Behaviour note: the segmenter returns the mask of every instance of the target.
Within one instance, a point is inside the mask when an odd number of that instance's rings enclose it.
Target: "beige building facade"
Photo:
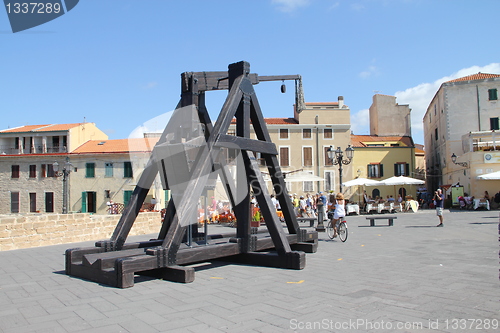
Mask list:
[[[309,193],[314,194],[320,192],[339,191],[339,177],[338,166],[333,165],[326,152],[331,146],[335,149],[340,146],[344,151],[350,144],[350,134],[351,130],[350,119],[350,108],[344,104],[344,100],[341,95],[336,102],[305,103],[306,108],[301,113],[295,112],[292,118],[264,118],[272,141],[276,146],[279,154],[278,158],[282,171],[286,178],[288,192],[300,195]],[[320,178],[310,181],[293,181],[294,176],[298,173],[315,176]],[[343,174],[344,180],[352,178],[351,165],[344,165]],[[261,159],[261,172],[268,171]],[[233,124],[228,133],[234,133],[235,129]],[[269,188],[272,194],[271,184],[269,181]],[[252,137],[256,137],[252,129]],[[356,159],[356,151],[353,158]]]
[[[498,90],[500,90],[500,75],[496,74],[478,73],[443,83],[430,103],[423,119],[427,172],[427,186],[435,190],[438,186],[454,185],[458,184],[464,187],[465,192],[476,197],[483,197],[485,189],[492,195],[500,190],[500,181],[485,181],[476,179],[479,175],[496,171],[500,171],[500,160],[496,157],[500,148],[499,140],[496,136],[499,129],[500,103],[498,99]],[[456,162],[461,164],[454,164],[451,157],[454,153],[457,158]]]
[[[410,114],[411,110],[409,106],[404,104],[402,105],[396,103],[396,97],[387,95],[375,94],[373,97],[373,102],[369,109],[370,121],[370,135],[387,136],[411,136],[411,121]]]
[[[158,139],[159,138],[111,140],[91,122],[80,124],[32,125],[0,131],[0,146],[2,150],[0,157],[0,214],[25,213],[73,213],[82,212],[87,213],[106,214],[110,212],[108,204],[112,200],[119,209],[112,211],[119,214],[127,203]],[[149,204],[155,202],[154,209],[163,209],[165,202],[165,193],[157,176],[145,202]]]

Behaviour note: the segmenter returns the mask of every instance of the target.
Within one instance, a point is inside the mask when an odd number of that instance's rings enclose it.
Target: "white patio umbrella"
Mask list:
[[[380,185],[380,182],[375,180],[364,178],[357,178],[343,183],[342,185],[345,187],[356,186],[362,186],[366,185],[369,186],[373,186]]]
[[[425,184],[425,181],[409,177],[401,176],[394,176],[387,179],[380,181],[378,185],[418,185]]]
[[[361,204],[361,197],[362,197],[359,192],[359,187],[362,186],[375,186],[380,184],[380,182],[375,180],[364,178],[357,178],[343,183],[342,185],[345,187],[356,186],[358,186],[358,194],[357,192],[358,198],[358,203]]]
[[[380,185],[393,185],[394,187],[394,196],[396,196],[396,186],[399,185],[418,185],[425,184],[425,181],[409,177],[401,176],[394,176],[387,179],[380,181]],[[415,212],[416,210],[416,206],[414,210]]]
[[[499,171],[491,173],[485,174],[484,174],[477,176],[477,179],[482,180],[500,180],[500,171]]]
[[[313,175],[313,174],[306,171],[300,171],[289,175],[285,175],[285,182],[292,182],[313,181],[323,181],[325,180],[321,177]]]

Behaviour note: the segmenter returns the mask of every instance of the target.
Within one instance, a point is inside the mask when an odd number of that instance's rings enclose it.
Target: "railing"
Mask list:
[[[10,146],[0,146],[0,154],[4,155],[29,154],[42,154],[59,153],[63,153],[67,152],[67,148],[65,147],[47,147],[45,152],[42,146],[39,146],[31,148],[26,148],[21,150],[17,148],[14,148]]]
[[[462,136],[462,147],[464,153],[470,152],[483,151],[495,151],[500,150],[500,135],[494,130],[490,131],[471,132]]]

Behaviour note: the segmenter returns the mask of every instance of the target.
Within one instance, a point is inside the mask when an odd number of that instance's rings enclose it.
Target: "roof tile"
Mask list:
[[[445,82],[446,83],[458,82],[465,81],[481,80],[491,78],[495,78],[500,77],[500,75],[498,74],[493,74],[483,73],[479,72],[479,73],[474,74],[459,78]]]
[[[351,135],[351,143],[354,148],[358,147],[359,148],[367,147],[366,142],[379,142],[396,141],[400,141],[407,146],[412,147],[414,146],[412,139],[408,136],[382,136],[362,135]]]
[[[147,152],[152,151],[153,147],[158,141],[160,137],[154,137],[145,139],[141,138],[126,139],[110,140],[92,140],[88,141],[76,149],[71,153],[75,154],[100,153],[116,153],[139,152]]]
[[[57,124],[35,125],[29,125],[13,128],[2,130],[0,130],[0,133],[14,133],[37,132],[60,131],[70,130],[69,129],[77,127],[84,123],[75,123],[73,124]]]

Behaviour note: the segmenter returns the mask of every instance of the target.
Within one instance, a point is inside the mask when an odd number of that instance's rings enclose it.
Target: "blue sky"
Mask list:
[[[415,142],[423,143],[422,118],[428,104],[443,81],[479,72],[500,73],[498,33],[499,0],[468,1],[456,0],[362,0],[356,1],[322,0],[82,0],[73,10],[55,20],[23,32],[12,34],[5,10],[0,10],[0,91],[1,129],[31,124],[94,122],[112,139],[127,138],[136,126],[174,109],[180,96],[180,74],[185,71],[213,71],[226,70],[228,64],[243,60],[250,62],[252,71],[261,75],[302,74],[306,102],[336,101],[342,95],[351,110],[352,127],[355,134],[369,134],[367,110],[375,93],[397,96],[398,104],[409,104],[412,109],[412,129]],[[294,100],[292,83],[288,83],[288,92],[282,95],[279,90],[280,82],[257,84],[257,94],[265,117],[292,117]],[[220,111],[226,92],[207,93],[207,104],[213,120]],[[158,123],[159,130],[166,125]]]

